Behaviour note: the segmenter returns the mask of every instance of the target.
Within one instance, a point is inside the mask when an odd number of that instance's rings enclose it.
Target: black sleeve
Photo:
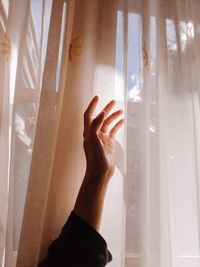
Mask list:
[[[107,248],[107,244],[101,235],[86,222],[80,217],[72,211],[69,217],[67,222],[63,228],[60,235],[50,246],[46,257],[37,267],[103,267],[113,259],[110,253]]]

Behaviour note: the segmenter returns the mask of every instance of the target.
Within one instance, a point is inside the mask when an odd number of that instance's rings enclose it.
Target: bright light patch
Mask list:
[[[31,143],[31,139],[30,138],[25,131],[25,123],[23,119],[24,118],[21,118],[17,113],[15,117],[15,122],[16,126],[15,129],[19,138],[25,145],[29,147]]]
[[[0,24],[2,27],[4,32],[6,32],[5,24],[1,15],[0,16]]]
[[[124,90],[123,92],[124,86],[124,79],[121,73],[116,72],[115,75],[115,99],[118,101],[123,101],[124,95]]]
[[[177,51],[177,46],[176,33],[175,24],[173,20],[169,19],[167,19],[166,22],[166,26],[167,40],[167,44],[169,53],[172,54]]]
[[[156,133],[156,129],[155,126],[151,125],[150,127],[149,125],[149,130],[154,133]]]
[[[128,98],[133,101],[133,102],[138,103],[142,101],[141,95],[139,94],[141,94],[141,90],[138,85],[136,85],[132,88],[134,89],[129,90],[128,94]]]
[[[187,33],[190,38],[194,38],[194,27],[192,22],[188,22],[190,23],[187,23]]]
[[[6,15],[6,17],[8,17],[9,7],[9,1],[7,0],[2,0],[2,3],[4,11]]]
[[[123,13],[122,11],[118,11],[117,14],[117,21],[116,38],[116,42],[115,61],[115,69],[116,67],[115,74],[115,99],[118,101],[123,101],[124,97],[124,77],[123,72],[124,74],[123,59],[123,53],[124,45],[123,41],[124,37],[123,28]]]
[[[15,116],[15,120],[16,128],[17,132],[21,132],[25,130],[25,123],[23,119],[17,114]]]
[[[63,8],[62,18],[61,33],[60,37],[59,52],[57,65],[56,76],[56,92],[58,92],[59,91],[61,75],[61,67],[63,51],[64,37],[65,30],[66,24],[67,5],[68,4],[64,3]]]
[[[17,51],[16,47],[13,45],[12,45],[10,61],[10,75],[11,73],[10,78],[10,104],[13,104],[14,98],[15,89],[16,77],[17,61],[18,54]]]
[[[95,93],[98,94],[102,95],[102,93],[104,97],[102,98],[107,99],[113,98],[114,94],[115,84],[115,69],[113,66],[109,65],[100,64],[96,66],[95,70],[94,79],[94,83]],[[104,90],[101,89],[103,88]]]

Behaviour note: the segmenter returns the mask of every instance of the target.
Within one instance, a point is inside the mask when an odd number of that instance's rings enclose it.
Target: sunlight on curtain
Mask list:
[[[67,12],[68,10],[73,14],[71,11],[73,4],[69,3],[69,8],[65,1],[53,1],[50,19],[49,31],[47,48],[44,69],[41,86],[41,90],[34,142],[26,198],[25,206],[24,210],[22,228],[19,245],[17,262],[17,266],[36,266],[40,257],[44,257],[50,238],[55,235],[54,225],[57,221],[55,215],[58,211],[54,215],[56,221],[50,219],[51,223],[50,225],[51,231],[46,225],[49,220],[47,216],[51,199],[56,203],[60,200],[50,193],[52,183],[51,179],[53,170],[56,145],[58,140],[60,115],[63,101],[63,90],[65,83],[68,58],[68,54],[71,37],[70,29],[69,32],[66,27],[71,28],[72,15]],[[62,212],[61,216],[66,216],[66,212]],[[61,225],[55,230],[60,231]],[[59,224],[63,224],[60,219]],[[59,193],[59,186],[57,190]]]
[[[1,43],[1,54],[0,60],[5,63],[0,65],[6,72],[1,71],[4,76],[4,85],[1,77],[3,107],[1,115],[1,143],[0,174],[1,190],[5,190],[5,194],[0,194],[3,200],[1,203],[5,213],[1,212],[1,220],[4,218],[4,223],[1,230],[1,238],[6,236],[6,239],[2,240],[1,247],[1,253],[5,248],[5,253],[3,263],[1,258],[0,266],[14,266],[16,258],[22,222],[27,183],[29,174],[31,157],[40,92],[41,82],[47,42],[48,29],[51,1],[46,2],[44,1],[11,1],[3,0],[0,4],[2,28]],[[4,213],[6,217],[2,216]]]
[[[45,2],[31,1],[28,10],[29,14],[26,20],[27,25],[24,33],[24,37],[18,50],[18,65],[16,77],[15,91],[13,113],[14,118],[13,127],[15,130],[12,137],[12,153],[14,157],[11,162],[11,182],[13,178],[14,186],[13,213],[14,234],[13,238],[14,246],[14,250],[17,250],[18,246],[23,215],[26,192],[30,167],[37,116],[39,104],[41,85],[41,80],[43,72],[45,53],[47,42],[47,37],[49,25],[51,2],[45,5]]]
[[[46,253],[48,245],[57,237],[71,210],[84,175],[85,162],[82,144],[82,114],[93,95],[98,94],[101,100],[98,107],[101,108],[113,97],[117,102],[116,108],[125,108],[126,125],[117,138],[116,170],[107,193],[100,233],[105,237],[113,257],[110,267],[196,267],[200,265],[200,200],[199,196],[200,184],[200,111],[199,107],[200,31],[200,3],[196,0],[75,0],[46,0],[16,1],[0,0],[0,141],[0,267],[14,267],[16,259],[18,267],[35,267],[37,263]]]
[[[133,1],[129,3],[128,38],[129,51],[128,56],[128,86],[127,153],[127,176],[125,180],[126,215],[126,267],[133,266],[174,266],[178,267],[189,266],[197,267],[200,263],[200,247],[199,238],[200,234],[199,221],[199,104],[199,77],[198,73],[199,65],[199,22],[197,14],[200,7],[198,1],[146,1],[142,4],[137,1]]]
[[[10,119],[11,111],[9,105],[9,63],[8,58],[10,55],[10,41],[6,33],[8,25],[9,17],[8,19],[9,5],[8,1],[0,1],[0,267],[4,263],[5,253],[6,224],[7,215],[8,191],[9,159],[9,153],[10,137],[9,139],[10,131],[9,133]]]

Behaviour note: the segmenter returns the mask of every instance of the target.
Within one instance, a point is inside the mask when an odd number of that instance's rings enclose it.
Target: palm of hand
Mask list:
[[[115,154],[115,140],[108,136],[107,134],[100,132],[99,134],[99,138],[101,142],[105,158],[107,162],[108,167],[112,169],[113,168],[114,170]]]
[[[112,130],[108,131],[108,126],[116,119],[122,114],[122,110],[119,110],[113,113],[108,117],[106,119],[106,114],[108,114],[113,107],[116,101],[109,102],[101,113],[93,120],[91,120],[92,114],[95,108],[98,101],[98,99],[96,96],[91,102],[88,107],[85,113],[84,118],[84,148],[86,156],[87,164],[87,169],[94,169],[95,171],[99,171],[103,173],[107,173],[109,177],[112,176],[115,166],[115,136],[120,127],[123,125],[123,119],[119,120],[111,129]]]

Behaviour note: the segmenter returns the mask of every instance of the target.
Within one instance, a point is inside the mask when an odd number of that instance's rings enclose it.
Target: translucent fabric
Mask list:
[[[144,266],[181,267],[191,266],[196,267],[200,265],[199,222],[199,114],[199,76],[198,72],[199,66],[199,22],[198,14],[200,6],[198,1],[146,1],[138,3],[137,10],[134,1],[130,1],[128,19],[128,76],[130,80],[128,84],[127,139],[127,175],[125,181],[126,215],[126,266]],[[138,58],[138,54],[142,55],[143,60],[132,63],[130,58]],[[135,37],[137,32],[140,37]]]
[[[108,266],[119,267],[197,267],[200,263],[200,197],[199,192],[200,134],[199,86],[200,52],[200,5],[198,0],[53,0],[12,1],[0,0],[0,12],[0,40],[2,44],[0,58],[0,115],[0,267],[36,267],[39,260],[46,254],[48,246],[59,233],[73,207],[85,170],[85,160],[82,145],[82,115],[92,96],[97,93],[100,97],[99,110],[113,97],[117,102],[117,108],[124,108],[126,121],[124,128],[117,137],[117,145],[116,170],[108,189],[100,233],[105,237],[114,260]]]
[[[12,1],[2,0],[0,3],[1,41],[0,60],[1,76],[0,80],[1,84],[1,114],[0,155],[0,199],[0,204],[1,208],[0,215],[1,222],[0,245],[0,266],[14,266],[19,243],[20,234],[27,188],[28,183],[36,123],[40,97],[41,86],[47,41],[50,15],[52,1]]]

